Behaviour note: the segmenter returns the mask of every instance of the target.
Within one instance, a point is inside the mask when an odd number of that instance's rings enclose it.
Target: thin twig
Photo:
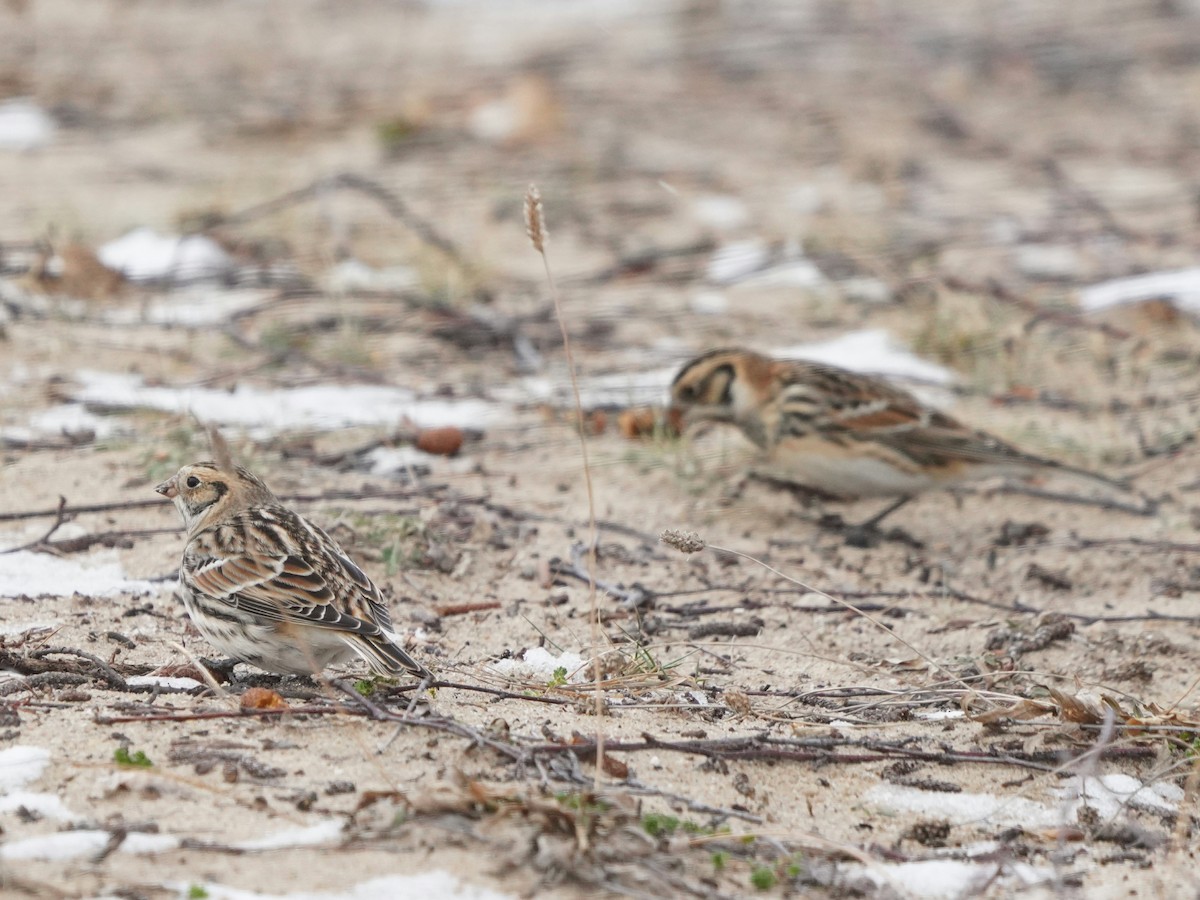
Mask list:
[[[60,495],[58,505],[54,512],[55,520],[48,530],[40,537],[26,544],[0,551],[0,555],[10,554],[22,551],[44,547],[49,539],[67,520],[65,512],[67,501],[65,496]]]
[[[408,227],[425,242],[439,250],[465,270],[474,270],[472,265],[454,243],[440,233],[432,223],[415,214],[399,196],[375,181],[354,173],[344,172],[316,180],[304,187],[293,190],[273,199],[256,204],[238,212],[216,218],[205,223],[205,231],[221,226],[242,225],[314,199],[329,190],[344,189],[360,193],[375,200],[394,218]]]

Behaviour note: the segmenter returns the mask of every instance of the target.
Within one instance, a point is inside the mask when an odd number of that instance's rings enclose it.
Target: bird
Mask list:
[[[237,660],[276,674],[313,675],[333,663],[360,657],[376,672],[389,675],[407,672],[431,681],[431,672],[406,652],[393,632],[389,612],[377,586],[326,532],[282,504],[261,479],[230,461],[224,443],[214,438],[218,459],[186,465],[154,490],[175,503],[187,533],[179,574],[182,599],[194,625],[216,648]]]
[[[828,364],[774,359],[745,348],[722,348],[703,353],[684,364],[670,386],[670,412],[686,426],[701,422],[733,424],[765,454],[764,476],[838,499],[897,497],[895,502],[856,528],[869,530],[919,493],[997,475],[1027,476],[1040,471],[1059,472],[1128,491],[1128,484],[1097,473],[1032,454],[923,403],[909,392],[878,378]]]

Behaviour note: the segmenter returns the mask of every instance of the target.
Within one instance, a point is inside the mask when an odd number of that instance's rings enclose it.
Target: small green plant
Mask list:
[[[190,900],[204,900],[210,896],[206,888],[201,885],[193,884],[189,886],[187,895]]]
[[[550,679],[547,684],[548,689],[552,689],[560,687],[567,683],[568,671],[565,667],[559,665],[554,671]]]
[[[377,686],[375,681],[370,679],[360,679],[354,683],[354,688],[357,693],[364,697],[370,697],[376,692]]]
[[[773,870],[769,867],[760,865],[755,867],[752,871],[750,877],[751,884],[757,889],[761,891],[766,891],[773,887],[776,883],[777,879]]]
[[[573,792],[563,791],[555,794],[556,801],[566,808],[588,814],[598,814],[609,811],[612,807],[610,803],[596,798],[589,793],[583,792]]]
[[[728,859],[728,853],[724,851],[714,851],[710,858],[715,872],[720,872],[725,869]]]
[[[653,837],[660,837],[672,835],[680,826],[680,819],[669,815],[654,813],[648,813],[642,817],[642,826],[646,833]]]
[[[114,752],[114,761],[119,765],[128,767],[149,768],[153,766],[152,762],[143,751],[136,751],[131,753],[127,747],[119,747]]]

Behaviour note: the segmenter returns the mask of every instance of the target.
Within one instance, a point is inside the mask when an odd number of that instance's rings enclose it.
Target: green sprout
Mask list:
[[[149,768],[153,766],[152,762],[143,751],[136,751],[131,754],[127,747],[118,747],[114,753],[114,760],[119,765],[128,767]]]
[[[761,891],[767,891],[776,884],[776,876],[773,870],[766,866],[756,866],[752,871],[750,877],[751,884],[757,889]]]

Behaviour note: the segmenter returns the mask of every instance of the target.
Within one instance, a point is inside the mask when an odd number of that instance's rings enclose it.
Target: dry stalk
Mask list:
[[[584,480],[587,495],[589,528],[587,566],[593,665],[595,716],[603,715],[605,705],[600,647],[602,631],[599,616],[596,577],[597,560],[596,549],[598,538],[594,495],[581,399],[572,348],[558,290],[551,269],[545,247],[548,236],[540,193],[536,185],[531,184],[525,195],[524,209],[527,232],[533,247],[541,257],[562,339],[574,401]],[[601,728],[596,728],[596,742],[595,787],[599,790],[604,760],[604,742]]]

